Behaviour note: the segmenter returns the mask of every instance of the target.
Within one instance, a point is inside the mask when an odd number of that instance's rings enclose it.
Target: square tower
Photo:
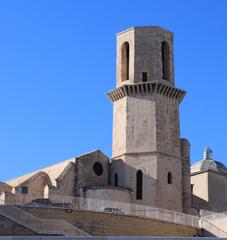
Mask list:
[[[174,79],[173,48],[173,34],[159,27],[134,27],[117,34],[117,70],[116,89],[107,94],[113,103],[114,112],[113,119],[112,173],[111,180],[112,184],[122,187],[128,188],[132,190],[132,202],[156,207],[178,211],[182,211],[183,207],[183,190],[182,183],[183,179],[181,146],[179,120],[179,105],[185,95],[185,91],[175,88]]]

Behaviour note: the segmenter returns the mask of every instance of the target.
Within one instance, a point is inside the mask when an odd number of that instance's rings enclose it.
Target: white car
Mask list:
[[[104,213],[121,214],[124,214],[123,210],[119,208],[105,207],[102,209]]]

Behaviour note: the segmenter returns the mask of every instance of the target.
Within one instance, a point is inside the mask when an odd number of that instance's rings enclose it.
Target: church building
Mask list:
[[[186,94],[185,90],[180,89],[175,86],[174,71],[174,64],[173,33],[162,28],[146,26],[144,27],[132,27],[117,34],[117,53],[116,88],[106,94],[113,105],[113,130],[112,157],[110,158],[99,150],[77,156],[57,164],[25,175],[0,184],[0,203],[20,203],[27,204],[37,199],[50,199],[54,196],[68,196],[139,204],[153,207],[191,214],[199,214],[200,209],[217,212],[227,211],[227,170],[224,165],[212,159],[212,153],[210,149],[206,149],[202,160],[190,166],[190,144],[188,140],[180,136],[179,106]]]

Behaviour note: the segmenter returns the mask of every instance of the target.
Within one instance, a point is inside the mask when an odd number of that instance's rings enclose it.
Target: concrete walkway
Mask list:
[[[31,214],[26,212],[20,208],[10,205],[1,205],[0,208],[0,215],[1,215],[27,228],[31,230],[36,233],[44,235],[53,235],[74,236],[89,236],[87,233],[67,222],[63,220],[59,220],[41,219],[36,217]],[[15,239],[13,238],[12,237],[8,239]],[[37,238],[32,238],[32,239],[36,239]]]

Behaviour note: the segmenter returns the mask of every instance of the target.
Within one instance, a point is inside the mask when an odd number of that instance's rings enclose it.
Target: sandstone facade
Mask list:
[[[193,172],[199,165],[192,165],[192,172],[190,176],[190,142],[186,139],[181,139],[180,131],[179,106],[187,92],[176,87],[174,77],[174,66],[173,33],[159,27],[133,27],[117,34],[117,61],[116,88],[107,94],[113,105],[113,134],[112,159],[109,158],[99,150],[91,152],[25,175],[0,184],[0,203],[18,203],[27,204],[37,199],[50,198],[55,195],[88,198],[101,198],[105,200],[110,200],[134,203],[181,212],[190,213],[194,209],[204,209],[212,211],[222,211],[226,207],[227,172],[219,172],[226,167],[217,164],[210,168]],[[191,180],[193,185],[193,195],[191,191]],[[222,191],[226,196],[219,195]],[[193,198],[193,209],[191,204]]]
[[[185,91],[175,88],[174,79],[173,48],[173,33],[157,27],[136,27],[117,34],[117,89],[108,94],[113,103],[114,107],[113,136],[113,162],[112,166],[114,175],[112,177],[112,181],[115,174],[119,175],[119,186],[131,189],[133,190],[132,202],[147,205],[179,211],[183,211],[183,187],[187,188],[184,192],[188,191],[190,187],[190,182],[186,182],[182,185],[182,179],[183,171],[189,171],[183,175],[189,175],[191,169],[182,167],[183,158],[182,160],[179,120],[179,105],[185,95]],[[142,196],[138,198],[138,194],[137,174],[139,170],[143,173],[142,192]],[[125,79],[121,71],[129,71],[128,79]],[[190,212],[190,206],[184,210]],[[124,54],[127,50],[130,54]],[[167,74],[164,73],[164,67],[167,72]],[[124,45],[128,47],[125,51]],[[166,52],[163,46],[166,45]],[[127,62],[125,59],[127,55]]]
[[[192,197],[192,206],[195,211],[200,212],[201,209],[213,212],[227,212],[227,169],[223,164],[212,159],[212,155],[206,156],[208,155],[204,154],[204,159],[192,165],[191,170]],[[205,153],[207,150],[205,148]]]

